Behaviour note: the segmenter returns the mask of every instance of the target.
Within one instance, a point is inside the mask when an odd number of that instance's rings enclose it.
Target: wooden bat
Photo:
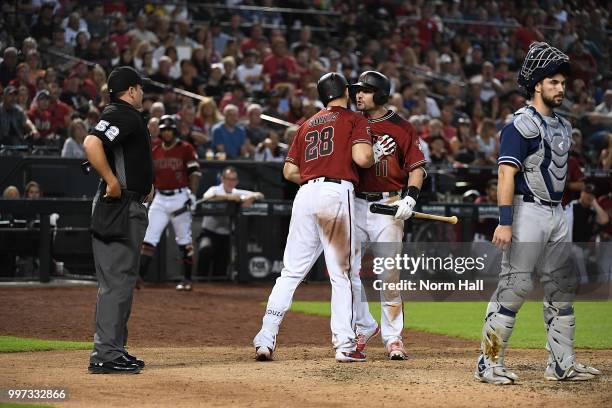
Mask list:
[[[458,221],[458,217],[454,216],[449,217],[417,212],[413,212],[413,217],[419,219],[425,219],[435,221],[445,222],[451,224],[456,224]],[[394,216],[397,210],[397,206],[393,206],[389,205],[375,203],[370,206],[370,210],[372,213],[376,213]]]

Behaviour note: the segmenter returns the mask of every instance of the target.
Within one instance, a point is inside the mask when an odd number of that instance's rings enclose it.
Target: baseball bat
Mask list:
[[[431,220],[444,222],[452,224],[456,224],[458,222],[458,218],[455,216],[450,217],[424,213],[418,212],[413,212],[413,216],[414,218]],[[394,216],[397,210],[397,206],[393,206],[389,205],[375,203],[370,206],[370,212],[375,213],[389,215]]]

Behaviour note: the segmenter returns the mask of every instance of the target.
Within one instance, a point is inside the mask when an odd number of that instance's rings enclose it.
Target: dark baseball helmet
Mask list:
[[[159,129],[162,130],[167,129],[171,129],[175,131],[177,130],[176,123],[175,119],[173,115],[164,115],[160,118]]]
[[[390,90],[391,86],[390,81],[384,74],[376,71],[364,71],[359,77],[358,82],[350,86],[351,98],[354,100],[357,93],[360,88],[367,88],[375,91],[373,98],[375,105],[384,105],[388,100],[390,96]]]
[[[318,80],[317,85],[317,89],[319,96],[319,98],[324,105],[326,105],[332,100],[343,96],[347,87],[348,87],[348,82],[343,75],[333,72],[324,75]]]
[[[529,93],[532,93],[536,84],[542,80],[558,73],[562,73],[566,76],[570,76],[570,70],[569,57],[558,49],[544,42],[533,42],[530,47],[518,75],[518,84]]]

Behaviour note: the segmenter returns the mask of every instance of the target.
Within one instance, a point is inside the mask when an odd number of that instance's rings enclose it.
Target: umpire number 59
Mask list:
[[[333,127],[326,127],[320,131],[314,130],[306,134],[305,139],[307,144],[305,150],[305,162],[318,159],[319,157],[331,155],[333,152],[333,143],[334,131]]]

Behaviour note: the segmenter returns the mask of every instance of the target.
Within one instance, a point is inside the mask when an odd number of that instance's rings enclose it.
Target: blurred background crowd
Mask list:
[[[515,85],[518,71],[531,41],[546,41],[569,55],[574,73],[567,86],[565,101],[558,111],[574,125],[569,174],[569,191],[565,204],[585,191],[584,172],[588,169],[612,169],[612,88],[610,84],[610,17],[612,2],[547,0],[505,1],[448,0],[444,1],[307,1],[303,0],[271,1],[228,0],[224,2],[28,0],[2,3],[0,18],[0,154],[38,153],[83,158],[82,141],[108,101],[106,78],[114,66],[130,65],[156,81],[145,89],[144,110],[153,139],[159,136],[158,121],[163,114],[175,114],[181,138],[193,144],[202,160],[222,159],[282,162],[297,126],[320,109],[315,83],[324,72],[336,71],[354,83],[361,72],[375,68],[392,79],[392,93],[389,106],[414,124],[430,167],[451,168],[496,166],[500,130],[526,101]],[[488,186],[475,194],[481,202],[496,201]],[[607,191],[599,189],[598,196],[612,202]]]

